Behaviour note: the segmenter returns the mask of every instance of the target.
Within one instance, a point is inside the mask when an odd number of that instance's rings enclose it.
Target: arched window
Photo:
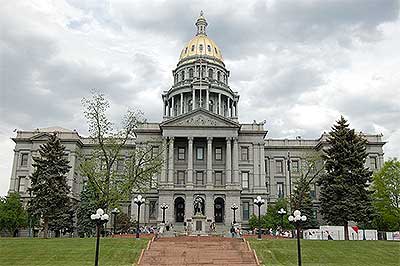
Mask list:
[[[192,100],[191,98],[188,102],[188,109],[186,110],[190,111],[194,109],[193,108]]]
[[[192,79],[194,74],[193,68],[190,68],[189,71],[189,78]]]
[[[211,52],[211,46],[209,45],[207,45],[207,48],[208,52]]]
[[[175,74],[175,83],[179,82],[178,81],[178,74]]]
[[[202,70],[201,73],[202,71],[201,76],[202,78],[206,77],[206,67],[204,66],[202,66]]]
[[[218,54],[217,48],[213,48],[215,49],[215,53]]]
[[[186,47],[185,50],[185,55],[187,53],[188,47]]]
[[[221,74],[219,70],[217,73],[217,79],[219,82],[221,78]]]
[[[199,50],[202,51],[203,51],[203,44],[200,44],[199,46]]]
[[[193,52],[195,48],[195,45],[192,45],[191,50]]]
[[[211,79],[213,79],[213,70],[211,67],[208,72],[208,77]]]
[[[183,69],[181,72],[181,80],[183,81],[185,78],[185,72]]]
[[[209,111],[214,112],[214,102],[211,100],[209,100]]]

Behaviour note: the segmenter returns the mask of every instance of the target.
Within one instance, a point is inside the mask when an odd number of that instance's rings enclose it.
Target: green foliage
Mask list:
[[[328,148],[324,150],[325,167],[326,173],[321,176],[319,180],[320,189],[321,211],[324,218],[328,223],[336,225],[343,225],[345,228],[345,236],[348,240],[348,233],[347,229],[348,221],[354,221],[360,223],[365,223],[370,220],[373,212],[371,192],[368,188],[368,185],[371,180],[371,171],[365,167],[365,162],[367,157],[366,150],[366,141],[361,134],[356,134],[354,130],[349,128],[349,123],[342,117],[333,127],[327,140]]]
[[[80,196],[80,201],[79,206],[77,210],[77,227],[78,235],[82,237],[90,237],[95,235],[95,227],[96,229],[95,223],[91,220],[90,215],[96,213],[97,207],[98,209],[96,198],[97,200],[97,195],[95,189],[88,183],[84,185],[84,186]]]
[[[128,215],[122,212],[121,212],[117,215],[116,224],[116,232],[119,233],[129,233],[130,230],[134,225],[128,216]]]
[[[28,225],[28,216],[26,211],[23,207],[20,201],[20,197],[18,193],[12,193],[6,198],[0,198],[0,231],[6,231],[8,234],[13,236],[17,229],[23,228]]]
[[[31,186],[30,191],[33,195],[29,203],[29,212],[34,216],[42,218],[43,224],[44,237],[47,237],[48,229],[70,231],[72,230],[71,208],[72,208],[71,202],[68,196],[70,189],[67,183],[66,176],[70,169],[68,161],[65,157],[65,148],[55,134],[49,135],[49,140],[45,144],[40,146],[39,152],[40,156],[33,158],[34,162],[32,167],[36,168],[31,176]]]
[[[110,106],[103,94],[94,92],[91,99],[82,99],[85,110],[84,114],[88,122],[90,138],[96,145],[89,157],[85,158],[80,167],[81,174],[86,177],[97,195],[97,205],[107,211],[110,206],[114,206],[122,200],[128,199],[131,195],[133,191],[140,191],[147,190],[154,181],[153,177],[160,173],[162,162],[162,151],[164,147],[159,147],[158,152],[154,154],[153,145],[147,144],[137,143],[135,148],[131,142],[135,137],[135,132],[139,124],[144,123],[143,114],[139,111],[133,111],[129,110],[123,118],[119,129],[109,120],[106,113]]]
[[[292,229],[293,225],[289,223],[288,218],[288,214],[286,214],[282,217],[278,212],[282,207],[286,212],[288,205],[286,199],[280,199],[274,204],[268,204],[267,211],[265,215],[261,215],[260,219],[262,228],[267,229],[271,228],[274,230],[280,229],[283,224],[283,229]],[[261,225],[258,220],[258,214],[257,216],[253,214],[249,220],[249,225],[251,229],[257,228]]]
[[[396,231],[400,230],[400,162],[394,159],[386,162],[380,171],[375,173],[373,176],[373,202],[377,212],[377,217],[375,217],[374,221],[379,230],[392,231]]]
[[[257,216],[253,214],[252,214],[249,219],[249,221],[248,219],[249,225],[252,230],[256,228],[259,228],[261,223],[259,223],[258,216]]]

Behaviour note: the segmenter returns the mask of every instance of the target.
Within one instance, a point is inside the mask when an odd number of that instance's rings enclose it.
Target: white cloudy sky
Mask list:
[[[159,121],[162,113],[161,91],[169,89],[172,82],[171,70],[175,68],[181,48],[195,33],[194,21],[202,9],[209,23],[208,34],[220,47],[231,75],[230,86],[242,95],[239,109],[241,122],[266,119],[270,137],[291,137],[318,138],[323,131],[327,131],[341,113],[350,120],[351,126],[363,132],[384,134],[386,157],[400,157],[400,33],[399,2],[395,0],[316,0],[222,1],[150,1],[62,0],[52,1],[2,0],[0,12],[0,196],[7,192],[12,163],[14,129],[26,130],[55,125],[77,130],[85,135],[86,125],[82,115],[81,98],[88,95],[93,87],[103,91],[112,102],[112,117],[119,117],[129,106],[142,109],[149,120]]]

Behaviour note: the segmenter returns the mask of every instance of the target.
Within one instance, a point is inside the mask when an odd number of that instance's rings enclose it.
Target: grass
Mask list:
[[[95,249],[95,238],[85,238],[87,239],[74,238],[40,239],[36,238],[32,239],[28,238],[0,238],[0,265],[27,266],[39,265],[42,266],[53,265],[62,266],[77,265],[81,266],[90,265],[94,265]],[[131,266],[137,261],[142,249],[146,246],[148,240],[144,239],[137,240],[135,239],[122,239],[102,238],[100,241],[100,248],[99,265],[106,266],[116,265],[121,266],[127,265]]]
[[[331,266],[340,266],[344,265],[349,266],[383,266],[400,265],[400,243],[393,241],[329,241],[307,240],[301,240],[302,258],[302,265],[307,266],[314,266],[318,265]],[[250,239],[250,244],[256,251],[259,258],[266,266],[289,265],[297,265],[297,244],[296,240],[289,240],[285,239],[277,240],[263,240],[259,241],[255,239]]]

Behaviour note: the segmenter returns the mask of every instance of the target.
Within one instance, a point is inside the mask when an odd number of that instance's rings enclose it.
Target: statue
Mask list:
[[[203,199],[200,197],[196,197],[196,199],[194,201],[194,211],[195,215],[201,214],[205,215],[203,213]]]

